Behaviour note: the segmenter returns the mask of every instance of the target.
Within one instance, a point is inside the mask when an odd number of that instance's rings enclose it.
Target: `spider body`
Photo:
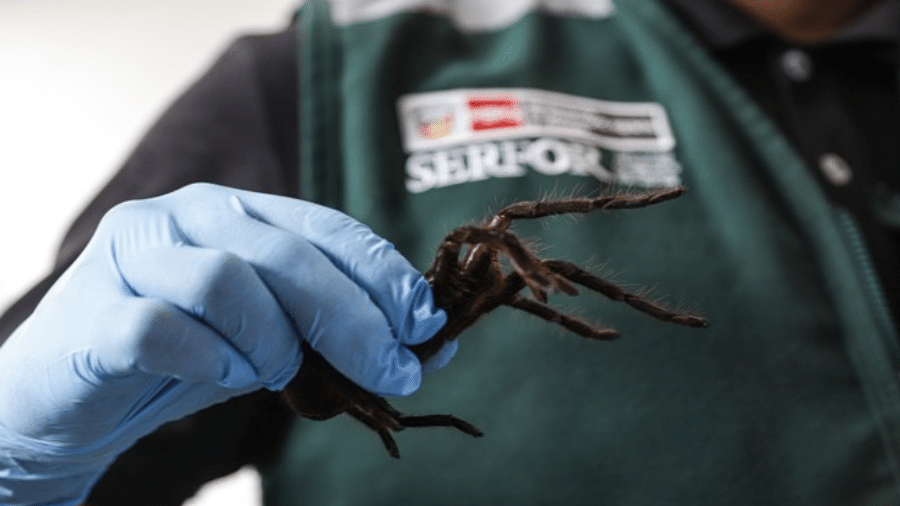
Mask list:
[[[515,220],[566,214],[583,214],[602,209],[611,210],[643,207],[675,198],[686,192],[682,186],[653,192],[540,202],[521,202],[503,208],[483,226],[464,226],[450,231],[439,247],[435,260],[425,275],[432,287],[438,305],[448,313],[448,322],[434,337],[410,349],[424,362],[485,314],[503,304],[535,315],[586,338],[601,340],[616,338],[618,334],[614,329],[593,324],[556,310],[546,304],[548,294],[561,292],[573,296],[578,294],[577,284],[613,299],[623,302],[648,315],[666,322],[695,327],[706,327],[706,318],[671,311],[563,260],[545,260],[536,256],[508,229]],[[345,412],[377,432],[390,455],[399,458],[399,450],[390,432],[410,427],[450,426],[473,436],[482,436],[481,431],[471,424],[451,415],[405,416],[392,407],[386,400],[359,387],[339,373],[304,342],[304,363],[297,375],[284,390],[288,402],[299,414],[312,419],[323,420]],[[500,260],[501,256],[508,259],[511,270],[506,273]],[[519,294],[526,286],[533,296],[529,298]]]

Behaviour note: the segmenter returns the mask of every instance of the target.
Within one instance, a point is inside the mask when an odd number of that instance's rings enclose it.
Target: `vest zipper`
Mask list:
[[[894,317],[888,303],[869,251],[859,227],[855,219],[850,212],[844,209],[837,209],[838,221],[845,234],[850,246],[851,252],[858,265],[864,283],[871,298],[872,305],[876,313],[877,320],[893,343],[897,343],[897,335]]]

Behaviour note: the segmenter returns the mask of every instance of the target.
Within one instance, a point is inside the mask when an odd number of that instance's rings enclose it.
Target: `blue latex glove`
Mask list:
[[[95,481],[118,454],[163,423],[262,387],[279,390],[297,373],[301,361],[299,339],[305,340],[348,378],[380,395],[409,395],[421,385],[422,365],[404,345],[425,341],[445,323],[445,314],[435,307],[428,283],[389,243],[346,215],[306,202],[199,183],[155,199],[126,203],[107,213],[83,254],[51,289],[27,321],[0,348],[0,504],[80,504]],[[433,367],[447,362],[456,348],[448,347]]]

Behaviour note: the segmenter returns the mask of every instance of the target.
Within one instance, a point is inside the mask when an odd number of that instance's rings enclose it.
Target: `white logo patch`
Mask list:
[[[613,102],[533,89],[512,88],[508,89],[461,89],[406,95],[399,99],[398,106],[404,149],[410,154],[406,166],[408,192],[419,193],[434,188],[495,177],[519,177],[531,170],[547,175],[572,174],[593,176],[602,181],[649,187],[672,186],[679,184],[681,167],[672,155],[675,142],[665,110],[659,104],[646,102],[636,103]],[[603,166],[604,153],[609,153],[606,158],[612,169]]]

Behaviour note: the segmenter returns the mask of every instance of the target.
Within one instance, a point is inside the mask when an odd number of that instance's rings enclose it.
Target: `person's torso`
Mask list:
[[[893,468],[900,415],[894,333],[865,277],[865,251],[855,249],[853,222],[828,205],[798,156],[752,103],[656,1],[586,2],[567,0],[519,10],[518,3],[460,1],[454,14],[434,9],[394,9],[391,2],[331,2],[306,2],[300,20],[301,158],[304,197],[342,209],[386,237],[424,271],[446,233],[459,225],[474,224],[510,202],[687,186],[690,192],[673,201],[648,208],[517,223],[515,233],[540,240],[542,256],[568,260],[673,307],[703,314],[712,322],[706,331],[669,325],[583,289],[577,299],[554,295],[549,304],[619,330],[623,337],[615,342],[591,342],[513,308],[499,308],[461,336],[459,354],[447,369],[428,375],[417,395],[391,402],[407,414],[452,413],[478,425],[487,435],[477,440],[448,429],[409,429],[396,435],[402,459],[389,458],[375,433],[346,416],[323,422],[301,420],[279,466],[266,476],[266,504],[592,504],[789,505],[885,504],[898,498]]]

